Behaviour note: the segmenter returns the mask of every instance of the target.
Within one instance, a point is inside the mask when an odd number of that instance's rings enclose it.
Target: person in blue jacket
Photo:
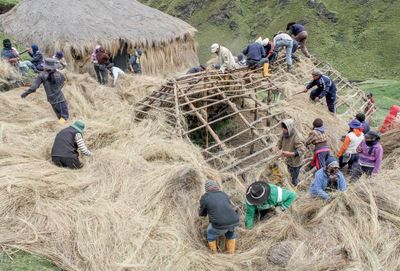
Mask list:
[[[262,67],[264,63],[268,63],[268,59],[264,48],[261,43],[257,42],[256,42],[247,46],[242,52],[246,57],[247,61],[247,66],[251,68],[260,67]]]
[[[323,98],[326,97],[327,106],[329,111],[335,114],[336,110],[335,106],[336,100],[336,93],[337,89],[335,84],[331,78],[327,76],[322,74],[322,72],[318,70],[314,70],[312,73],[313,80],[307,84],[306,88],[304,91],[305,93],[310,89],[315,86],[317,86],[317,88],[311,91],[310,96],[310,100],[317,102]]]
[[[316,172],[313,183],[311,184],[310,191],[311,196],[319,197],[326,201],[330,201],[330,197],[328,192],[336,190],[341,191],[346,191],[347,187],[346,181],[343,175],[339,169],[339,164],[337,160],[333,157],[329,157],[326,161],[327,166],[324,168],[322,168]]]

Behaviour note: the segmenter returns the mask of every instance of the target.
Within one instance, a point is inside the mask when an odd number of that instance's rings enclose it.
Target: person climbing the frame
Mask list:
[[[313,80],[308,83],[304,91],[304,93],[308,92],[312,87],[317,86],[317,88],[311,91],[310,95],[310,99],[315,102],[317,102],[323,98],[326,97],[327,106],[329,111],[334,114],[336,111],[335,105],[336,99],[336,93],[337,89],[335,84],[331,78],[327,76],[322,74],[322,72],[318,70],[314,70],[312,73]]]
[[[330,156],[330,149],[328,145],[327,140],[328,140],[325,128],[323,126],[323,119],[318,118],[313,121],[312,126],[313,124],[313,129],[310,133],[308,138],[306,139],[305,146],[314,145],[314,151],[313,158],[311,162],[311,166],[316,168],[318,170],[326,166],[326,161]]]
[[[208,180],[205,184],[205,189],[206,193],[202,195],[200,201],[199,216],[203,217],[208,215],[209,219],[209,224],[207,228],[207,239],[209,248],[214,254],[217,253],[217,239],[223,234],[226,238],[226,249],[228,254],[233,254],[235,250],[236,238],[237,238],[236,229],[239,224],[239,216],[233,208],[228,195],[221,191],[216,181]]]
[[[255,220],[261,220],[265,218],[270,211],[274,211],[279,214],[288,209],[293,203],[297,197],[297,193],[280,187],[273,184],[269,184],[261,181],[257,181],[252,184],[247,188],[246,197],[246,212],[245,225],[247,229],[253,229]]]
[[[50,103],[58,119],[60,124],[64,124],[69,117],[68,107],[67,102],[62,91],[65,79],[63,75],[57,70],[58,66],[58,61],[51,58],[46,58],[43,66],[44,70],[40,73],[34,81],[29,89],[21,94],[21,98],[25,98],[32,93],[34,93],[43,83],[47,98],[48,102]]]
[[[92,152],[88,150],[85,144],[82,136],[86,124],[79,120],[74,122],[71,126],[65,128],[58,133],[54,141],[51,153],[52,158],[52,162],[56,165],[60,167],[66,167],[72,169],[78,169],[82,167],[79,157],[78,148],[85,156],[92,156]]]

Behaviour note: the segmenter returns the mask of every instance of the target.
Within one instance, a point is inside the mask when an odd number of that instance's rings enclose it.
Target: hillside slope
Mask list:
[[[287,22],[292,21],[300,21],[306,24],[310,34],[309,46],[311,53],[324,60],[329,62],[350,79],[384,78],[389,79],[400,78],[400,73],[397,68],[400,61],[400,55],[395,53],[400,41],[400,35],[397,29],[400,24],[396,14],[400,11],[400,1],[392,0],[326,0],[322,1],[314,0],[301,1],[285,0],[262,1],[258,0],[220,0],[216,1],[206,0],[202,1],[190,0],[140,0],[144,3],[186,20],[199,30],[198,36],[200,57],[203,62],[209,58],[209,46],[215,42],[219,42],[229,47],[236,53],[249,42],[254,40],[259,35],[271,37],[276,31],[285,29]]]

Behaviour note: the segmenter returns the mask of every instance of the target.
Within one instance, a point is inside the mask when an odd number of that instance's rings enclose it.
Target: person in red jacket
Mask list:
[[[391,106],[389,114],[386,117],[380,129],[380,131],[382,134],[391,130],[397,127],[400,127],[400,106],[396,105],[392,105],[394,106]]]
[[[96,54],[96,58],[99,66],[100,78],[100,84],[105,85],[108,83],[108,74],[107,65],[110,64],[110,57],[105,48],[101,46]]]

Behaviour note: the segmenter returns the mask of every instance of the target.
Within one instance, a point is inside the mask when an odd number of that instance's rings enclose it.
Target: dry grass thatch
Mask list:
[[[47,54],[51,56],[56,50],[64,50],[67,60],[71,63],[76,62],[75,71],[82,69],[88,63],[91,52],[97,44],[101,44],[114,55],[126,44],[129,52],[136,47],[144,49],[145,53],[143,60],[143,72],[149,74],[160,73],[165,70],[177,70],[197,62],[197,58],[194,37],[196,29],[185,22],[162,12],[144,5],[134,0],[125,0],[109,1],[105,0],[87,1],[74,0],[70,1],[56,0],[24,0],[9,12],[0,16],[0,22],[4,32],[12,36],[20,42],[27,44],[36,43]]]
[[[68,81],[64,91],[69,102],[73,119],[82,119],[87,123],[85,138],[95,157],[85,160],[85,168],[75,171],[57,168],[49,162],[50,148],[56,132],[63,128],[58,125],[41,89],[24,100],[18,96],[22,89],[1,94],[0,139],[0,248],[5,249],[22,249],[45,256],[65,270],[107,271],[112,270],[269,270],[383,270],[394,271],[400,269],[400,203],[398,199],[400,188],[400,172],[398,168],[387,168],[375,179],[363,179],[351,185],[348,192],[335,195],[333,201],[326,205],[300,191],[300,197],[288,212],[257,224],[252,231],[239,227],[238,251],[234,257],[225,254],[211,255],[205,244],[204,231],[208,221],[197,216],[198,199],[203,192],[204,179],[212,178],[220,181],[224,189],[231,197],[234,204],[239,206],[243,223],[243,203],[246,184],[235,177],[225,178],[207,165],[198,148],[174,135],[173,127],[166,124],[164,116],[160,114],[158,120],[145,120],[138,124],[133,121],[133,105],[160,86],[160,79],[127,77],[120,88],[112,89],[100,86],[86,76],[67,74]],[[300,121],[303,115],[318,116],[325,118],[332,137],[345,131],[345,125],[335,127],[339,120],[328,116],[325,108],[308,105],[306,99],[300,99],[283,105]],[[298,129],[302,132],[308,128],[300,122]],[[292,92],[294,86],[287,86]]]

